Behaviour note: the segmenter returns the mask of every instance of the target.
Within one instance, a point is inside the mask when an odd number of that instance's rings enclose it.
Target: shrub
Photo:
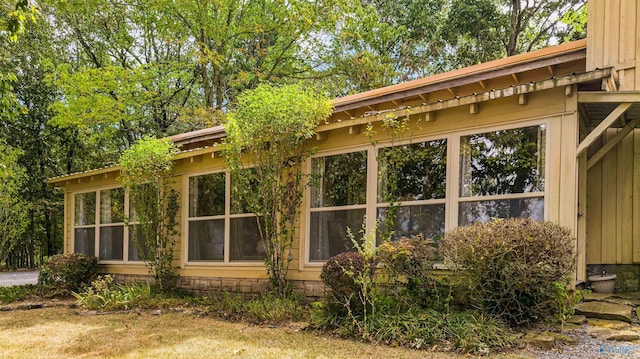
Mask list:
[[[387,303],[378,303],[379,308],[373,316],[366,322],[355,323],[350,319],[344,316],[337,315],[336,311],[328,307],[326,302],[314,303],[311,315],[311,323],[313,327],[346,337],[359,337],[368,341],[395,346],[399,345],[416,349],[430,349],[436,346],[438,350],[466,353],[484,353],[500,350],[514,346],[518,340],[516,335],[498,321],[489,319],[473,311],[459,312],[454,311],[441,313],[435,310],[420,308],[416,306],[398,304],[392,301]]]
[[[322,269],[320,277],[324,284],[330,289],[332,297],[340,303],[347,303],[360,294],[362,284],[360,279],[364,277],[370,279],[374,276],[376,267],[374,261],[366,259],[362,253],[358,252],[343,252],[329,259],[325,264]]]
[[[404,238],[397,241],[391,241],[385,242],[378,247],[378,261],[383,264],[384,273],[387,275],[391,285],[397,289],[400,287],[400,297],[417,303],[423,306],[426,306],[436,299],[437,295],[437,283],[434,273],[433,266],[435,259],[435,249],[422,235],[418,235],[410,238],[411,239]]]
[[[292,320],[297,321],[305,318],[307,311],[306,307],[302,304],[302,300],[292,295],[284,298],[273,294],[269,294],[247,301],[243,306],[245,311],[249,318],[256,322],[278,323]]]
[[[113,277],[109,275],[99,277],[91,283],[91,286],[81,293],[72,293],[80,304],[92,310],[110,310],[129,309],[135,306],[141,302],[152,297],[151,289],[148,283],[137,283],[133,282],[125,284],[118,284],[113,282]]]
[[[0,304],[6,304],[27,299],[29,297],[35,296],[41,293],[38,287],[34,285],[21,285],[23,286],[18,286],[0,287]]]
[[[527,219],[494,220],[488,223],[458,228],[446,234],[439,246],[443,254],[459,270],[460,278],[469,289],[469,293],[472,303],[489,315],[496,316],[513,326],[528,324],[556,315],[559,307],[558,300],[563,300],[556,294],[558,282],[565,283],[575,264],[574,243],[569,231],[551,222],[538,222]]]
[[[38,281],[40,285],[57,287],[64,290],[76,291],[87,285],[96,277],[97,271],[97,259],[83,254],[72,253],[66,254],[55,255],[49,258],[41,267]]]
[[[194,299],[195,304],[205,305],[209,313],[226,319],[237,320],[242,320],[257,323],[279,323],[287,321],[292,321],[305,320],[308,315],[308,309],[299,296],[291,295],[283,298],[276,294],[272,293],[260,296],[246,301],[241,295],[236,295],[226,292],[222,294],[214,294],[204,297]]]

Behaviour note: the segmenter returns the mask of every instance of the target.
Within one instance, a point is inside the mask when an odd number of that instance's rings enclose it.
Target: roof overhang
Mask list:
[[[523,54],[508,57],[436,75],[340,98],[334,100],[335,113],[348,111],[365,106],[375,106],[386,102],[402,100],[411,97],[442,90],[446,90],[453,95],[457,93],[456,88],[472,84],[478,84],[480,88],[487,88],[483,82],[500,77],[509,77],[518,82],[518,75],[524,72],[542,69],[548,72],[548,77],[556,76],[556,71],[554,67],[586,59],[586,39],[584,39]]]
[[[533,92],[546,90],[561,87],[565,87],[567,91],[572,91],[571,85],[592,82],[598,82],[609,77],[613,71],[610,67],[605,69],[597,69],[592,71],[543,80],[515,86],[500,89],[492,90],[481,93],[430,103],[425,103],[418,106],[402,106],[396,109],[367,112],[363,116],[345,121],[338,121],[331,123],[326,123],[316,128],[316,132],[322,132],[347,127],[381,121],[390,116],[401,117],[409,115],[416,115],[423,114],[460,106],[476,104],[482,102],[508,97],[525,95]],[[426,114],[424,118],[428,121]]]

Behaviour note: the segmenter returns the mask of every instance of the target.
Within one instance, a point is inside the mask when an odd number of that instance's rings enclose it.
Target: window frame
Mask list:
[[[305,259],[300,261],[300,271],[305,268],[318,269],[322,267],[326,261],[310,261],[311,213],[323,211],[355,209],[366,208],[366,233],[370,234],[374,226],[378,208],[388,207],[389,203],[379,203],[377,198],[378,184],[378,149],[437,140],[446,140],[446,174],[445,197],[441,199],[433,199],[414,201],[401,201],[397,202],[400,206],[444,204],[445,212],[444,231],[446,232],[458,227],[459,204],[465,202],[526,198],[543,198],[544,220],[548,221],[550,217],[550,198],[552,170],[550,160],[551,145],[554,141],[554,137],[559,131],[554,121],[558,116],[547,116],[530,119],[513,121],[504,123],[470,127],[449,131],[443,131],[431,134],[419,135],[414,138],[404,138],[400,140],[381,140],[376,145],[370,144],[346,147],[337,149],[320,150],[306,161],[305,168],[310,175],[312,171],[311,159],[367,150],[367,178],[366,203],[362,205],[312,208],[311,188],[306,188],[303,209],[306,213],[301,219],[304,229],[300,234],[301,255]],[[545,142],[544,146],[545,154],[543,163],[544,169],[544,190],[536,192],[464,197],[460,196],[459,189],[459,183],[461,174],[460,163],[461,148],[460,141],[463,136],[535,126],[545,125]]]
[[[128,259],[129,249],[129,227],[126,223],[126,221],[114,223],[101,223],[101,191],[124,188],[124,219],[128,218],[130,213],[129,191],[120,185],[115,184],[111,185],[95,187],[69,192],[71,199],[70,203],[73,213],[71,220],[71,253],[76,253],[75,244],[75,230],[83,228],[94,228],[94,252],[93,256],[98,259],[98,264],[123,264],[144,265],[144,261],[132,261]],[[99,257],[100,251],[100,229],[106,227],[123,227],[123,260],[110,259],[104,260]],[[95,220],[94,224],[88,225],[75,225],[75,209],[76,195],[87,193],[96,193],[95,212]]]
[[[445,227],[445,231],[448,231],[459,226],[459,207],[461,203],[470,202],[482,202],[482,201],[538,198],[542,197],[543,201],[543,220],[547,221],[549,217],[549,204],[550,168],[549,155],[551,148],[551,133],[553,130],[551,123],[551,117],[546,117],[541,119],[525,121],[521,121],[505,124],[480,127],[452,133],[455,144],[451,163],[454,176],[451,181],[448,181],[452,188],[447,188],[448,193],[451,200],[451,212],[447,221],[449,225]],[[544,190],[533,192],[503,194],[476,196],[461,196],[459,189],[461,175],[460,162],[461,151],[460,144],[461,137],[492,132],[511,130],[528,127],[540,126],[545,125],[545,142],[544,147],[545,153],[543,165],[544,167]]]
[[[446,149],[445,154],[446,158],[445,177],[445,196],[442,198],[436,198],[412,201],[401,201],[393,202],[399,207],[423,206],[436,205],[443,205],[445,213],[444,224],[445,232],[447,229],[447,215],[448,207],[447,200],[449,192],[450,183],[448,180],[449,174],[450,138],[450,134],[442,134],[444,135],[426,136],[420,136],[414,139],[406,139],[384,142],[375,149],[376,158],[375,171],[376,182],[375,183],[376,189],[375,217],[377,220],[377,213],[378,209],[391,207],[390,202],[378,202],[378,186],[379,180],[377,175],[379,170],[379,162],[377,158],[379,154],[379,149],[389,148],[408,145],[435,141],[442,140],[446,140]]]
[[[306,160],[304,167],[307,173],[312,175],[312,159],[358,152],[366,152],[367,158],[367,170],[365,196],[365,204],[340,206],[322,207],[312,207],[311,186],[307,186],[304,195],[306,199],[305,212],[305,230],[300,232],[300,239],[301,247],[304,247],[303,255],[304,259],[301,263],[308,267],[314,267],[318,268],[323,266],[326,260],[310,260],[311,219],[311,213],[347,210],[365,209],[365,224],[366,232],[369,233],[375,222],[375,213],[376,209],[369,205],[373,199],[375,201],[377,197],[376,185],[377,179],[377,150],[371,145],[361,145],[342,148],[319,151],[315,154]],[[353,231],[357,237],[359,229]]]
[[[264,260],[254,260],[250,261],[230,260],[231,242],[230,232],[232,219],[241,218],[257,217],[252,213],[232,213],[231,208],[231,171],[227,169],[217,168],[219,169],[194,172],[188,174],[183,177],[183,187],[182,214],[184,219],[182,226],[183,239],[182,244],[182,268],[189,267],[206,266],[204,267],[223,266],[264,267]],[[192,217],[189,216],[189,187],[191,178],[216,173],[225,173],[225,197],[224,214],[220,215]],[[193,221],[216,220],[224,219],[224,239],[223,260],[213,260],[189,261],[189,223]]]

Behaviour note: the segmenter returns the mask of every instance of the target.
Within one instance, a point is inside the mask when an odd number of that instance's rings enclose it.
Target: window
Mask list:
[[[546,137],[546,125],[526,127],[464,136],[460,138],[460,162],[458,224],[462,226],[480,222],[485,222],[492,218],[528,217],[538,220],[544,220],[544,172]]]
[[[91,256],[95,256],[95,240],[96,235],[95,231],[96,215],[96,192],[88,192],[86,193],[75,194],[74,199],[74,249],[75,253],[79,253]]]
[[[213,173],[189,177],[188,190],[189,195],[188,202],[188,261],[193,262],[263,261],[265,257],[265,252],[260,238],[256,216],[248,212],[246,204],[241,194],[246,190],[239,188],[239,184],[226,172]]]
[[[126,230],[128,233],[128,261],[140,262],[149,257],[150,251],[148,247],[147,242],[143,235],[142,226],[138,221],[133,202],[129,201],[129,224]]]
[[[100,261],[123,261],[125,254],[124,238],[126,238],[127,230],[124,223],[125,213],[125,192],[123,188],[113,188],[83,193],[74,194],[74,230],[73,234],[74,252],[92,256],[97,256]]]
[[[355,234],[361,228],[366,211],[367,177],[367,151],[361,151],[328,156],[311,158],[312,175],[317,178],[317,184],[311,188],[310,228],[309,245],[309,261],[324,261],[338,253],[353,250],[353,244],[346,234],[349,227]]]
[[[309,263],[322,262],[339,253],[354,249],[347,235],[347,227],[356,233],[356,238],[363,238],[359,233],[365,216],[368,234],[373,230],[374,217],[378,222],[378,240],[391,233],[391,240],[420,234],[429,240],[435,240],[447,230],[496,218],[526,217],[542,221],[545,217],[545,151],[547,144],[547,123],[521,127],[471,133],[450,133],[441,138],[418,140],[397,145],[379,145],[374,161],[375,148],[372,144],[366,150],[311,158],[311,173],[316,181],[309,192],[307,251]]]
[[[188,261],[222,261],[224,256],[225,198],[226,178],[225,173],[213,173],[189,178],[189,221],[188,228],[189,238]]]
[[[103,260],[122,260],[124,250],[123,246],[124,232],[124,188],[114,188],[100,191],[100,220],[99,229],[100,233],[99,254],[99,258]]]
[[[230,230],[230,261],[243,261],[264,260],[266,253],[261,240],[257,217],[249,211],[247,202],[245,199],[244,193],[255,190],[257,183],[249,183],[244,186],[249,188],[243,188],[242,184],[232,174],[231,179],[231,189],[230,193],[231,197]],[[249,168],[244,171],[254,171]],[[255,178],[251,176],[248,178]]]
[[[386,223],[390,208],[394,211],[392,229],[394,239],[421,234],[428,239],[433,239],[444,233],[445,223],[446,170],[447,140],[442,139],[379,149],[378,156],[377,217],[380,223]],[[390,207],[390,203],[396,203],[394,207]]]

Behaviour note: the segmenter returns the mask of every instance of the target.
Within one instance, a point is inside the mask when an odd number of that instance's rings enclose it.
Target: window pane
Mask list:
[[[219,215],[223,215],[225,210],[225,173],[216,173],[199,176],[189,177],[189,217],[195,217]]]
[[[256,192],[258,187],[259,182],[256,171],[253,169],[244,169],[239,171],[241,171],[243,176],[239,178],[237,172],[231,174],[231,192],[230,196],[231,206],[231,214],[238,214],[251,213],[252,211],[246,198],[247,194]]]
[[[358,209],[356,210],[328,211],[329,212],[315,212],[311,213],[309,255],[309,261],[324,261],[337,254],[353,250],[353,244],[347,233],[347,228],[349,228],[356,238],[360,238],[359,232],[362,226],[365,214],[365,209]]]
[[[142,228],[140,224],[136,224],[129,227],[129,235],[128,244],[129,248],[128,253],[128,260],[133,261],[143,261],[144,259],[143,253],[144,254],[148,255],[150,252],[142,233]]]
[[[546,130],[544,125],[521,128],[461,137],[460,180],[460,196],[464,197],[484,195],[537,192],[544,190],[545,134]]]
[[[261,241],[258,227],[256,217],[245,217],[241,218],[232,218],[230,221],[230,261],[250,261],[257,260],[262,261],[265,257],[265,251]]]
[[[210,261],[223,260],[224,252],[224,218],[217,220],[189,221],[188,257],[189,261]]]
[[[74,249],[75,253],[85,254],[89,256],[95,256],[95,228],[76,228],[74,232]]]
[[[321,157],[312,159],[312,174],[319,177],[317,185],[313,186],[311,190],[312,204],[313,208],[340,206],[362,204],[366,203],[367,158],[367,151],[361,151],[331,156]]]
[[[104,227],[100,228],[99,260],[123,260],[123,246],[124,226],[111,226],[109,227]]]
[[[422,234],[425,239],[434,239],[444,233],[445,219],[445,204],[438,204],[436,205],[406,206],[398,207],[395,216],[393,231],[394,229],[393,239],[398,239],[402,237],[410,237],[414,235]],[[390,208],[378,208],[377,213],[378,219],[381,223],[385,223]]]
[[[100,192],[100,223],[106,224],[111,223],[120,223],[124,221],[124,188],[116,188],[114,189],[104,190]]]
[[[79,225],[90,225],[95,224],[96,206],[96,192],[90,192],[88,193],[76,194],[74,199],[75,207],[74,211],[75,215],[75,219],[74,224],[78,226]]]
[[[541,196],[534,198],[526,198],[505,200],[466,202],[461,202],[459,206],[459,225],[462,226],[473,224],[479,222],[486,222],[493,218],[530,218],[540,221],[544,220],[544,200]]]
[[[378,156],[379,171],[378,176],[378,202],[408,201],[445,198],[446,186],[446,160],[447,146],[446,139],[380,149]]]

